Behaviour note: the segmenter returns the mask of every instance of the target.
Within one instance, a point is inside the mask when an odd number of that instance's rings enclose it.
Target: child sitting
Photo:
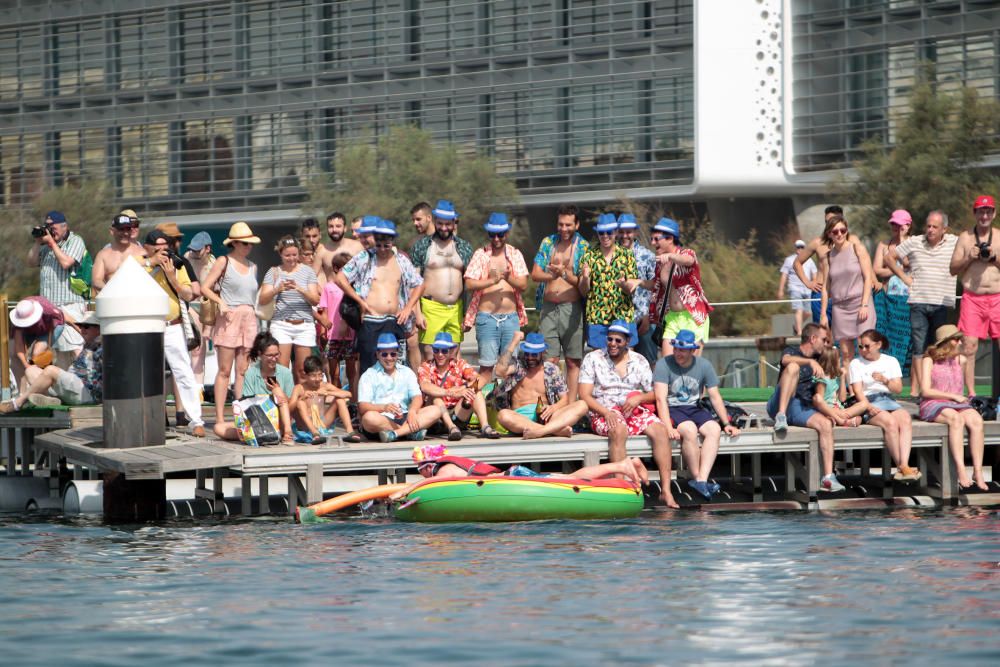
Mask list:
[[[299,431],[308,432],[312,437],[312,444],[322,444],[333,432],[332,425],[336,417],[340,418],[348,435],[344,437],[344,442],[357,443],[361,441],[361,435],[353,429],[348,408],[350,393],[324,380],[323,365],[322,361],[318,356],[312,355],[305,360],[303,365],[304,373],[302,382],[295,386],[289,403]]]
[[[861,424],[861,416],[866,410],[866,405],[862,403],[845,407],[844,403],[847,399],[846,369],[840,365],[840,354],[836,348],[830,347],[825,350],[818,361],[824,372],[826,377],[814,376],[815,387],[814,404],[817,410],[829,418],[835,426],[857,427]]]

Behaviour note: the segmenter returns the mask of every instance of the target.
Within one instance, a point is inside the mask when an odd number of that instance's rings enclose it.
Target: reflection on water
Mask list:
[[[349,518],[310,528],[272,519],[209,523],[179,522],[119,529],[88,520],[43,520],[20,516],[0,516],[0,610],[5,621],[5,664],[182,664],[215,662],[265,666],[277,662],[351,664],[423,664],[472,661],[508,665],[623,662],[631,664],[722,663],[791,664],[860,662],[997,664],[1000,659],[1000,515],[994,510],[962,508],[942,510],[904,509],[888,512],[702,514],[650,512],[629,521],[438,526],[398,524],[384,519]]]

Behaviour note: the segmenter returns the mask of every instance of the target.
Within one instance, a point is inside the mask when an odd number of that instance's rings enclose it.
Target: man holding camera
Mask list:
[[[980,339],[1000,339],[1000,265],[997,260],[1000,249],[1000,231],[992,225],[996,214],[994,197],[984,195],[977,198],[972,206],[976,223],[972,230],[963,231],[959,236],[950,264],[950,274],[959,277],[963,290],[958,327],[964,335],[964,354],[974,360]]]
[[[86,250],[83,239],[69,230],[65,215],[58,211],[50,211],[46,216],[44,223],[33,228],[31,232],[35,242],[28,253],[28,265],[40,266],[40,281],[39,294],[60,309],[74,321],[82,319],[86,310],[86,302],[83,296],[71,290],[70,279],[73,271],[83,260]],[[61,338],[53,343],[57,365],[64,368],[76,358],[84,342],[78,331],[70,327],[66,327]]]
[[[161,230],[153,230],[145,237],[144,244],[146,255],[144,265],[147,271],[168,296],[167,325],[164,332],[164,352],[165,360],[175,380],[178,408],[182,408],[191,426],[191,434],[197,437],[204,437],[205,431],[202,417],[200,389],[196,382],[187,348],[181,316],[181,300],[190,301],[193,297],[190,279],[182,263],[178,266],[169,254],[170,240]]]

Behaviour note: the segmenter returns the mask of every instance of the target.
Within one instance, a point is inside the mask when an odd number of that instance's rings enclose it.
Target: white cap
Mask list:
[[[799,239],[795,241],[795,247],[798,248],[802,248],[806,247],[806,243],[801,239]]]

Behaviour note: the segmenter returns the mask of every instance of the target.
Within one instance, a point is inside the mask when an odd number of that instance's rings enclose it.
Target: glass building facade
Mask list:
[[[500,171],[514,178],[522,194],[556,202],[579,190],[607,190],[610,198],[622,188],[691,184],[694,177],[694,127],[693,0],[367,0],[106,0],[102,1],[0,0],[0,204],[22,206],[39,190],[91,177],[112,182],[122,203],[147,211],[171,213],[294,208],[305,196],[305,182],[318,173],[334,169],[338,149],[351,141],[372,141],[394,123],[414,123],[467,151],[492,155]]]

